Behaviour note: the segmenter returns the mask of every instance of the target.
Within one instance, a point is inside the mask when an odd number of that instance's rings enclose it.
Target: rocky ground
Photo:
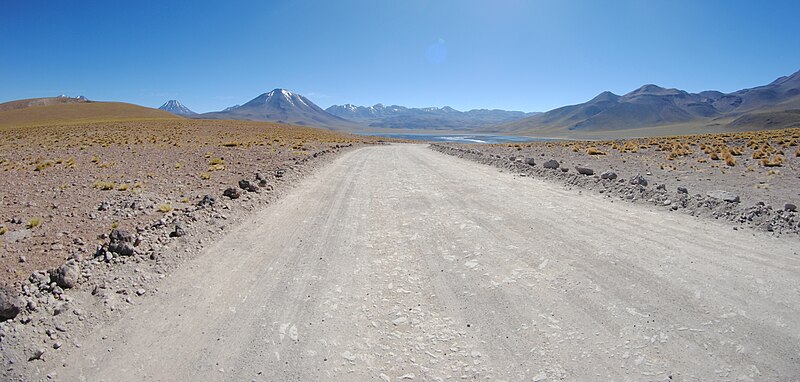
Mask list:
[[[0,131],[0,268],[2,272],[0,294],[0,342],[4,380],[12,380],[20,364],[56,354],[64,344],[79,346],[78,340],[88,327],[121,314],[136,298],[153,292],[153,283],[220,235],[225,229],[251,211],[271,202],[287,191],[298,179],[339,153],[375,141],[370,138],[342,135],[320,130],[261,123],[218,121],[169,121],[57,126]]]
[[[151,259],[135,256],[113,266],[123,271],[100,287],[68,289],[68,305],[24,325],[16,322],[9,326],[38,340],[8,366],[24,380],[89,381],[319,381],[449,381],[453,380],[560,381],[787,381],[800,374],[797,356],[800,352],[800,237],[741,229],[644,204],[624,203],[596,194],[434,152],[423,145],[376,145],[346,152],[307,177],[278,201],[251,213],[239,223],[230,223],[240,202],[230,202],[228,210],[199,209],[193,231],[218,214],[229,216],[223,235],[198,233],[214,243],[170,271],[150,271]],[[169,247],[179,251],[199,244],[191,232]],[[126,235],[113,234],[114,247],[125,248]]]
[[[728,221],[737,229],[741,226],[749,226],[779,234],[800,234],[800,217],[796,211],[800,200],[800,148],[800,128],[772,131],[610,141],[573,141],[483,145],[438,143],[431,146],[434,150],[498,167],[524,175],[550,179],[603,194],[608,198],[659,205],[666,210],[679,211],[693,215]]]

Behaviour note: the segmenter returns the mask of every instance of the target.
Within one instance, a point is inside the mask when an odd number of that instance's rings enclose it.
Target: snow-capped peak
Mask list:
[[[159,109],[167,111],[174,114],[181,115],[192,115],[197,113],[192,111],[178,101],[176,100],[169,100],[160,107]]]

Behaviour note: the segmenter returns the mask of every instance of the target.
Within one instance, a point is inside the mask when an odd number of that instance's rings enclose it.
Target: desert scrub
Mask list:
[[[763,158],[760,162],[762,166],[767,167],[778,167],[783,165],[784,159],[782,156],[778,155],[773,159],[767,158]]]
[[[38,217],[36,217],[31,219],[30,219],[27,224],[27,228],[32,229],[40,226],[42,222],[42,219]]]
[[[729,151],[727,151],[723,153],[723,158],[726,164],[726,165],[731,166],[731,167],[736,165],[736,160],[733,156]]]
[[[3,226],[0,226],[0,235],[3,235],[8,232],[8,231],[7,227]]]
[[[166,203],[165,203],[158,206],[158,211],[163,213],[167,213],[173,210],[173,208],[170,204]]]
[[[36,163],[34,170],[35,171],[37,172],[42,171],[54,165],[54,162],[50,161],[43,161],[45,162],[40,162]]]
[[[122,183],[124,184],[120,184],[117,188],[118,191],[127,191],[129,187],[128,184]]]
[[[107,190],[112,190],[116,188],[116,187],[115,183],[111,182],[99,181],[97,181],[93,184],[94,188],[95,188],[106,191]]]
[[[181,163],[176,163],[174,167],[175,169],[179,169],[183,167],[183,164]]]
[[[606,153],[599,149],[595,147],[589,147],[586,152],[590,155],[606,155]]]
[[[199,178],[202,180],[209,180],[211,178],[211,174],[207,172],[203,172],[199,174]]]

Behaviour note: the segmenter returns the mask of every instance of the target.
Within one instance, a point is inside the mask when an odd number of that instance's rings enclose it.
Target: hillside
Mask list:
[[[165,111],[153,109],[131,104],[115,102],[65,102],[63,103],[47,103],[43,106],[30,106],[22,108],[2,108],[4,104],[0,104],[0,124],[0,128],[8,128],[45,125],[59,123],[82,123],[106,121],[122,121],[152,119],[181,119],[181,118]],[[13,101],[17,106],[19,101]]]
[[[89,100],[82,96],[74,98],[63,96],[56,97],[52,97],[36,98],[16,100],[0,104],[0,111],[23,109],[31,107],[64,104],[89,103]]]
[[[497,131],[508,133],[547,136],[567,136],[580,137],[616,135],[623,131],[633,134],[638,130],[648,130],[650,135],[663,133],[672,134],[676,133],[685,134],[723,131],[728,127],[732,132],[746,127],[750,129],[769,129],[796,126],[800,123],[800,114],[790,110],[800,109],[800,71],[790,76],[781,77],[767,85],[737,91],[728,94],[716,91],[692,93],[677,89],[669,89],[649,84],[621,96],[607,91],[584,103],[562,107],[544,113],[496,127]]]

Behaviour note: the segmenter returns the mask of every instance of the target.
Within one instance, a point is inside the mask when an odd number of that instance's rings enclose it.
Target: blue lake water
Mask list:
[[[425,141],[444,142],[467,143],[506,143],[521,142],[544,141],[552,141],[557,139],[517,136],[495,135],[475,134],[415,134],[393,133],[365,133],[361,135],[375,136],[400,139]]]

